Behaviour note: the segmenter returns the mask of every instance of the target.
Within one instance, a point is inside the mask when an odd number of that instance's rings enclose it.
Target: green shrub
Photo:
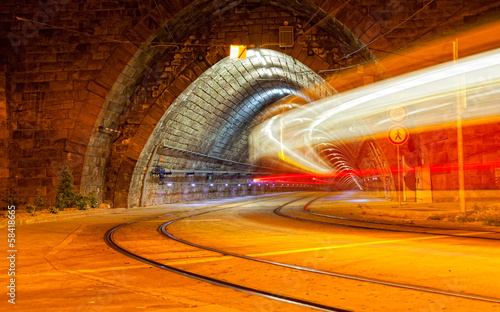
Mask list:
[[[57,214],[59,210],[54,206],[49,206],[50,207],[48,209],[49,213],[53,214]]]
[[[66,163],[63,166],[59,175],[59,182],[57,186],[56,201],[56,205],[60,211],[65,209],[63,208],[71,207],[75,202],[75,194],[76,196],[75,188],[73,184],[73,176],[70,171]]]
[[[441,216],[436,215],[432,216],[429,216],[428,219],[431,220],[436,220],[440,221],[438,220],[443,220],[443,217]]]
[[[26,208],[28,213],[32,214],[30,215],[35,215],[36,210],[36,206],[32,205],[33,204],[28,204]]]
[[[485,225],[494,226],[500,226],[500,220],[496,219],[498,220],[494,220],[488,219],[489,220],[485,220],[484,223]]]
[[[88,205],[88,197],[84,195],[79,193],[75,195],[75,197],[74,202],[76,207],[80,210],[86,210]]]
[[[4,207],[2,207],[3,210],[7,210],[7,206],[14,206],[18,209],[21,205],[25,205],[27,203],[25,202],[20,200],[19,197],[19,193],[16,191],[9,191],[6,196],[3,197],[2,200],[4,202],[8,205]]]
[[[481,222],[486,225],[495,226],[500,226],[500,207],[496,205],[491,206],[489,205],[483,205],[483,207],[475,206],[473,211],[471,211],[466,214],[461,214],[456,217],[454,221],[461,222]]]
[[[476,213],[476,220],[478,221],[482,221],[484,225],[496,226],[500,226],[500,207],[496,205],[490,206],[489,205],[484,207],[484,209]]]
[[[469,222],[473,222],[474,220],[474,218],[469,215],[465,214],[460,214],[455,217],[455,221],[458,222],[464,223]]]
[[[36,211],[42,211],[45,205],[45,200],[41,197],[40,197],[38,193],[40,192],[37,188],[36,193],[34,203],[33,203],[36,208]]]
[[[56,196],[56,202],[55,204],[59,211],[63,211],[66,207],[70,207],[72,203],[72,200],[71,202],[64,198],[63,195],[60,194]]]
[[[92,191],[86,196],[88,197],[88,201],[90,208],[97,208],[98,204],[98,200],[96,195],[96,191]]]

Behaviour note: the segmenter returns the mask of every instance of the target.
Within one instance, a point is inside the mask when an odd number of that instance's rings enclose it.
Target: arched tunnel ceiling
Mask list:
[[[225,58],[206,71],[183,92],[169,108],[159,127],[158,137],[167,145],[187,149],[192,151],[243,162],[247,161],[246,156],[246,151],[230,149],[231,138],[237,137],[245,128],[265,107],[290,94],[294,94],[311,101],[301,90],[316,88],[314,93],[319,97],[332,94],[332,88],[325,84],[323,79],[301,63],[287,55],[271,50],[259,49],[247,51],[247,59],[235,59]]]
[[[289,95],[294,95],[307,101],[313,100],[307,94],[313,94],[318,98],[334,94],[334,89],[319,76],[302,63],[283,53],[266,49],[247,50],[247,59],[232,59],[227,57],[213,66],[194,81],[170,106],[157,125],[148,140],[135,167],[129,194],[129,206],[137,206],[139,198],[137,186],[141,184],[155,145],[197,153],[241,163],[248,163],[248,135],[252,126],[257,122],[256,117],[265,118],[261,113],[275,102]],[[205,162],[171,156],[165,156],[162,165],[171,170],[231,170],[231,166],[226,164]]]
[[[372,58],[371,52],[363,48],[363,44],[353,33],[334,18],[313,4],[307,1],[297,2],[291,5],[285,1],[261,1],[253,3],[242,1],[227,2],[197,1],[166,21],[165,26],[161,26],[150,37],[147,44],[140,47],[122,71],[106,98],[87,147],[82,174],[81,186],[85,189],[98,189],[105,190],[104,199],[119,206],[127,206],[130,200],[129,190],[140,188],[135,170],[139,166],[145,167],[143,150],[161,117],[181,93],[199,76],[219,60],[227,56],[228,48],[217,43],[217,36],[206,37],[206,30],[200,30],[204,25],[211,24],[221,28],[226,21],[232,19],[231,14],[241,3],[247,11],[266,5],[272,7],[296,22],[298,27],[321,28],[329,40],[332,51],[337,51],[338,58],[358,50],[362,52],[346,62]],[[288,78],[284,72],[278,82],[271,81],[259,82],[240,78],[246,86],[244,90],[257,88],[253,96],[264,95],[260,90],[284,89],[299,90],[305,84],[301,81],[305,75],[298,75]],[[247,130],[240,132],[237,138],[232,137],[226,129],[227,142],[215,147],[214,152],[225,157],[234,157],[228,154],[228,150],[239,151],[237,155],[246,155],[242,150],[245,145],[237,143],[244,139]],[[120,136],[114,140],[98,131],[99,126],[122,130]],[[284,49],[285,54],[298,53],[300,59],[307,59],[307,45],[297,46],[300,50]],[[251,44],[252,35],[233,36],[230,42]],[[314,55],[313,60],[326,69],[333,68],[335,62],[329,63]],[[232,101],[247,101],[247,105],[251,104],[254,97],[242,95]],[[278,100],[278,96],[265,95],[262,104]],[[170,72],[164,62],[171,59],[174,65],[174,72]],[[256,113],[246,112],[247,121],[240,124],[236,123],[236,128],[249,123],[250,116]],[[276,66],[287,71],[292,67],[280,64],[279,57]],[[185,55],[206,55],[204,60]],[[186,143],[185,139],[181,146],[198,145],[197,143]],[[269,36],[277,36],[276,30],[269,30]],[[276,44],[268,48],[282,50]],[[248,73],[243,66],[240,71]],[[130,183],[133,175],[136,182]],[[181,133],[182,129],[178,127],[177,132]],[[260,38],[262,42],[265,32]],[[213,99],[221,94],[214,95]]]
[[[0,122],[8,128],[0,139],[5,169],[0,176],[0,189],[20,192],[25,200],[31,200],[36,188],[49,197],[55,197],[56,175],[65,161],[69,164],[80,192],[86,194],[97,189],[99,199],[116,207],[127,207],[132,176],[143,151],[156,126],[172,104],[201,75],[227,56],[230,44],[240,44],[279,51],[296,59],[322,75],[341,92],[396,74],[446,61],[452,57],[448,47],[430,54],[426,50],[412,55],[414,60],[408,67],[406,62],[392,67],[386,56],[410,47],[418,46],[435,36],[452,35],[447,42],[455,40],[455,31],[465,30],[493,19],[498,20],[498,3],[486,0],[454,2],[446,1],[398,1],[252,0],[164,0],[160,1],[83,1],[49,4],[49,20],[42,25],[28,19],[39,17],[40,6],[7,1],[2,7],[3,21],[1,55],[0,96],[7,105],[0,117]],[[286,22],[295,29],[295,44],[291,49],[278,47],[278,28]],[[244,150],[244,130],[217,148],[218,152]],[[382,61],[387,70],[385,75],[379,66],[371,70],[356,68],[359,63],[374,60],[366,44]],[[356,79],[352,82],[343,75],[327,75],[347,67],[355,68]],[[274,115],[279,108],[269,106],[247,126],[251,127],[265,116]],[[494,33],[484,43],[492,47],[497,46]],[[460,42],[460,57],[464,57],[462,41]],[[295,90],[284,83],[277,87]],[[471,41],[478,43],[474,35]]]

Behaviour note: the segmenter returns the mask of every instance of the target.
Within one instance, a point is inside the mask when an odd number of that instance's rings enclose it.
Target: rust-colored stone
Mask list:
[[[69,3],[49,17],[48,24],[72,29],[78,23],[82,32],[95,35],[100,38],[38,27],[39,35],[35,37],[25,37],[15,53],[13,48],[7,46],[10,65],[1,67],[0,82],[0,101],[5,101],[6,110],[0,109],[0,127],[11,130],[0,132],[0,155],[9,155],[9,168],[16,170],[19,165],[27,167],[29,157],[40,158],[42,162],[33,164],[48,167],[47,162],[61,162],[71,153],[87,153],[85,146],[91,141],[95,148],[88,156],[125,157],[126,144],[113,147],[118,153],[110,155],[112,141],[121,135],[117,142],[126,142],[136,130],[137,138],[129,149],[133,159],[137,159],[148,135],[166,110],[198,76],[227,55],[227,48],[220,45],[233,39],[242,44],[264,45],[277,42],[277,28],[286,19],[293,25],[303,25],[319,11],[308,26],[327,16],[314,5],[320,5],[328,13],[336,12],[336,17],[347,26],[342,30],[327,18],[286,52],[315,69],[330,69],[336,60],[357,48],[353,32],[363,36],[361,40],[365,43],[390,30],[421,8],[421,4],[397,1],[386,4],[374,0],[346,4],[342,1],[304,1],[252,2],[249,14],[233,12],[241,3],[209,2],[198,10],[184,10],[192,1],[162,1],[158,7],[133,3],[122,3],[119,11],[117,3]],[[436,33],[450,32],[462,24],[481,19],[485,6],[492,13],[498,6],[489,1],[481,0],[470,4],[445,24],[438,18],[456,10],[454,2],[441,2],[435,6],[431,5],[417,16],[369,46],[381,51],[391,51],[396,47],[413,42],[424,26]],[[182,57],[176,60],[167,47],[146,48],[147,52],[133,65],[134,72],[144,72],[148,55],[153,57],[150,63],[163,62],[169,66],[169,76],[145,80],[130,72],[133,81],[122,80],[111,95],[110,91],[139,46],[161,27],[160,41],[172,43],[172,39],[181,46]],[[230,121],[230,108],[218,107],[216,101],[238,103],[254,92],[249,84],[242,84],[247,90],[233,90],[221,81],[219,87],[229,89],[223,96],[212,94],[216,100],[201,104],[185,123],[194,124],[212,121],[198,116],[210,115],[207,105],[217,105],[214,115]],[[498,140],[489,129],[473,129],[470,135],[481,137],[466,144],[470,159],[476,159],[476,154],[486,153],[486,158],[495,155]],[[11,0],[6,0],[0,9],[5,19],[6,32],[21,33],[24,23],[14,20],[14,14],[36,14],[39,6],[18,6]],[[498,47],[495,36],[476,36],[480,42],[473,40],[460,42],[461,57],[478,52],[471,42],[488,47]],[[428,146],[446,140],[454,143],[456,132],[422,133],[422,142]],[[106,135],[95,130],[98,115],[115,129],[124,129],[130,133]],[[391,75],[421,67],[425,58],[420,56],[413,57],[416,61],[391,68]],[[336,39],[350,45],[347,49],[333,52],[327,58],[321,49],[334,51]],[[132,104],[127,102],[132,88],[142,84],[141,94]],[[449,46],[443,46],[443,53],[425,55],[449,60],[451,54]],[[104,172],[105,162],[96,162],[88,172]],[[179,129],[178,142],[185,147],[196,143],[185,141],[183,130]],[[345,90],[364,83],[358,81],[344,81]],[[188,41],[200,43],[200,47],[185,47],[181,45]],[[308,57],[306,51],[312,48],[320,57]],[[127,189],[118,196],[124,204],[127,200]],[[214,121],[215,129],[227,121]],[[113,97],[113,103],[104,104],[104,99]],[[446,150],[447,158],[453,159],[451,150]],[[13,179],[9,185],[13,188],[19,188]],[[23,194],[33,192],[22,186]],[[162,25],[169,20],[168,32]],[[282,51],[276,45],[265,47]],[[332,36],[321,39],[329,30]],[[205,56],[204,60],[197,60],[198,55]],[[8,182],[0,179],[0,187]],[[228,79],[237,88],[238,82]],[[8,174],[2,169],[2,177]],[[9,145],[12,151],[5,152]]]

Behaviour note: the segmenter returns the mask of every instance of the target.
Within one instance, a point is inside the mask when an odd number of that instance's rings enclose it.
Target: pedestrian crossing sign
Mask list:
[[[396,126],[391,127],[388,132],[388,138],[391,143],[395,145],[401,145],[407,142],[407,141],[409,137],[409,133],[407,129],[403,126],[399,125],[394,125]]]

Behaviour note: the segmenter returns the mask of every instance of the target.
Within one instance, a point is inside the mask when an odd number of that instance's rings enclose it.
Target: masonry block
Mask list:
[[[9,79],[0,80],[0,100],[5,100],[9,131],[0,133],[0,146],[13,146],[7,154],[13,171],[28,165],[26,159],[40,158],[43,162],[33,164],[46,167],[48,163],[65,161],[69,153],[94,157],[101,155],[112,158],[127,159],[129,149],[134,161],[148,142],[148,134],[170,106],[186,89],[197,96],[186,96],[184,106],[192,102],[191,112],[169,139],[180,146],[198,148],[203,136],[207,131],[214,132],[230,123],[238,125],[251,118],[252,112],[232,113],[251,97],[271,87],[280,87],[284,84],[247,83],[258,76],[252,68],[238,67],[239,72],[253,78],[227,78],[204,90],[205,95],[189,87],[192,81],[227,55],[228,49],[220,45],[232,43],[232,39],[242,44],[269,45],[277,42],[277,28],[286,19],[293,25],[303,25],[318,12],[316,5],[321,5],[322,9],[309,25],[313,24],[333,11],[346,28],[327,18],[286,52],[315,69],[329,68],[336,58],[344,56],[341,48],[347,45],[348,52],[360,47],[351,31],[363,36],[361,40],[368,42],[391,29],[421,7],[423,3],[395,1],[386,4],[373,0],[345,4],[345,1],[250,1],[217,2],[194,9],[184,9],[194,4],[191,0],[158,2],[159,7],[143,3],[123,3],[125,11],[115,2],[72,2],[62,6],[52,24],[58,27],[77,29],[100,38],[50,29],[40,29],[37,38],[27,38],[16,55],[9,55]],[[388,52],[393,48],[413,41],[423,25],[436,33],[449,33],[462,24],[468,24],[480,19],[484,7],[493,12],[499,7],[487,0],[479,0],[442,26],[438,17],[456,10],[456,4],[446,1],[431,5],[417,16],[369,47]],[[21,32],[22,24],[11,17],[19,14],[34,15],[40,8],[36,3],[19,6],[17,2],[5,0],[0,7],[6,32],[13,31]],[[498,147],[494,136],[475,128],[473,135],[480,135],[480,141],[472,141],[469,153],[493,155]],[[168,75],[160,71],[162,79],[142,80],[140,74],[148,64],[168,64]],[[126,129],[118,141],[113,143],[114,137],[94,131],[99,116],[99,122],[117,129]],[[182,53],[169,46],[152,47],[141,44],[153,35],[153,42],[196,43],[200,46],[179,48]],[[429,146],[451,139],[453,133],[422,134],[423,143]],[[128,187],[108,196],[126,204]],[[93,165],[104,181],[105,158]],[[297,88],[314,82],[298,77],[291,85]],[[20,187],[24,193],[30,194],[28,181],[21,181],[22,188],[13,180],[12,188]],[[142,85],[133,101],[128,97],[135,85]],[[125,143],[137,131],[137,139],[131,149]],[[226,143],[228,134],[215,134],[206,138],[220,137]],[[320,57],[308,57],[305,53],[312,48]],[[495,36],[485,36],[485,46],[491,45]],[[234,12],[247,3],[248,13]],[[334,52],[328,58],[322,54],[321,49]],[[281,48],[271,45],[265,47],[283,52]],[[84,146],[91,142],[94,149],[88,151]],[[268,95],[262,95],[262,101],[272,101]],[[178,166],[187,166],[186,160],[180,160]],[[214,73],[228,71],[217,67]],[[164,131],[172,131],[168,122]],[[205,56],[203,60],[196,60],[197,55]],[[287,64],[284,69],[291,70],[291,65]],[[452,152],[446,151],[450,161]],[[176,77],[174,83],[168,77]],[[255,106],[256,113],[262,108]],[[107,188],[114,192],[116,187]]]

